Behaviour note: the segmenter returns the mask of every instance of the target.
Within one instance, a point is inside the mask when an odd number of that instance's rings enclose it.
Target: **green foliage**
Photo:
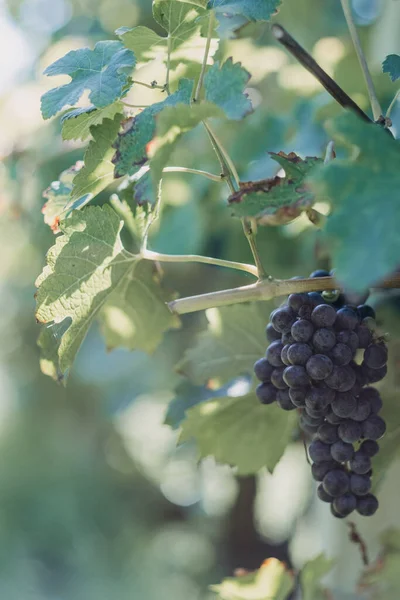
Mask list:
[[[314,559],[308,562],[303,568],[300,575],[301,588],[303,593],[302,600],[326,600],[327,596],[325,589],[321,587],[321,579],[331,571],[334,565],[334,561],[326,558],[325,555],[321,554]]]
[[[123,105],[121,101],[117,101],[101,109],[97,109],[93,106],[81,109],[81,108],[70,110],[63,115],[61,120],[62,126],[62,136],[64,140],[86,140],[91,134],[90,128],[101,124],[106,119],[114,119],[117,114],[123,113]]]
[[[270,153],[271,157],[280,164],[285,171],[285,177],[276,176],[269,179],[252,182],[241,182],[240,190],[229,197],[229,207],[233,216],[241,217],[255,217],[261,222],[271,224],[281,224],[294,219],[305,209],[310,207],[315,202],[315,196],[305,181],[307,177],[322,160],[314,157],[308,157],[303,160],[293,153],[287,155],[282,152],[278,154]]]
[[[47,255],[47,265],[37,280],[37,306],[36,317],[39,322],[47,324],[63,322],[66,318],[71,322],[63,335],[58,349],[59,371],[63,374],[69,370],[93,320],[103,310],[103,325],[111,346],[117,343],[147,351],[153,350],[158,344],[163,331],[176,324],[176,320],[168,311],[161,293],[155,291],[154,283],[146,268],[140,265],[140,258],[125,251],[119,238],[122,224],[114,211],[106,206],[89,208],[82,212],[74,212],[71,217],[60,225],[63,235],[57,238],[56,242]],[[125,333],[119,329],[117,317],[121,318],[126,329]],[[143,332],[143,323],[151,323],[155,326]],[[130,310],[120,316],[119,311],[126,309],[126,302],[130,303]],[[116,321],[111,325],[108,318],[113,313]],[[42,337],[42,346],[47,339]],[[43,349],[51,354],[53,350]]]
[[[195,386],[189,382],[186,381],[178,386],[175,397],[169,404],[165,419],[165,423],[174,429],[178,428],[186,417],[186,411],[191,408],[214,397],[222,396],[226,395],[227,387],[214,390],[209,389],[204,386]]]
[[[400,584],[400,531],[397,529],[391,529],[383,532],[381,536],[382,550],[378,560],[365,571],[360,582],[362,589],[372,590],[375,598],[381,598],[384,600],[396,600],[398,597],[398,592]]]
[[[276,13],[282,1],[283,0],[209,0],[208,4],[208,8],[216,10],[217,14],[221,13],[225,15],[232,16],[238,15],[244,17],[249,20],[259,21],[262,20],[269,20],[272,15]]]
[[[129,29],[124,27],[117,30],[116,33],[120,38],[125,46],[132,51],[139,62],[153,59],[154,53],[150,51],[159,51],[163,49],[166,57],[167,49],[167,38],[160,36],[150,28],[143,26],[139,26]]]
[[[94,49],[85,48],[71,51],[48,67],[44,73],[50,76],[65,74],[71,76],[71,81],[67,84],[48,91],[42,97],[41,109],[43,117],[47,119],[55,115],[66,106],[73,106],[78,102],[85,90],[90,90],[89,99],[96,108],[101,108],[111,104],[123,95],[125,89],[129,82],[128,75],[134,68],[136,60],[132,52],[125,48],[119,41],[103,41],[97,43]]]
[[[52,182],[48,189],[43,193],[43,197],[47,200],[43,206],[42,211],[45,223],[50,226],[54,233],[58,233],[60,217],[63,214],[71,199],[71,195],[73,187],[73,181],[76,176],[83,167],[83,163],[80,162],[75,165],[63,171],[59,177],[59,180]]]
[[[238,475],[247,475],[254,474],[265,467],[272,472],[284,453],[286,447],[291,440],[297,417],[293,412],[285,413],[276,405],[270,406],[266,409],[259,401],[253,392],[244,396],[216,398],[198,405],[186,411],[186,418],[183,422],[180,443],[194,438],[201,458],[212,455],[217,462],[229,464],[237,469]]]
[[[391,54],[393,55],[388,55],[382,65],[384,73],[388,73],[390,77],[393,82],[400,78],[400,55]]]
[[[332,204],[332,214],[327,221],[326,230],[338,279],[349,289],[363,290],[387,275],[398,266],[398,257],[400,253],[400,238],[397,225],[400,219],[400,205],[396,200],[400,184],[400,148],[397,141],[379,126],[366,124],[351,114],[339,116],[331,123],[330,132],[335,140],[346,145],[353,150],[353,159],[336,159],[316,172],[311,179],[318,195]]]
[[[228,118],[234,120],[240,120],[252,111],[252,105],[244,90],[250,78],[250,74],[242,67],[240,63],[234,64],[232,59],[228,59],[225,63],[221,65],[217,62],[208,70],[204,80],[206,100],[213,103],[222,108]]]
[[[199,15],[204,15],[206,12],[194,3],[174,0],[154,0],[153,5],[153,16],[156,21],[167,33],[167,38],[169,45],[170,52],[173,52],[193,35],[199,29]]]

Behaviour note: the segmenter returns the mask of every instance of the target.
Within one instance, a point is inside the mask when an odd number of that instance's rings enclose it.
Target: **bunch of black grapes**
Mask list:
[[[300,427],[312,437],[309,449],[314,480],[320,482],[317,492],[320,499],[331,504],[331,511],[335,517],[344,518],[355,510],[363,516],[372,516],[378,508],[378,499],[371,493],[372,457],[379,452],[378,440],[384,435],[386,428],[385,422],[378,414],[383,404],[379,392],[369,385],[384,379],[387,371],[387,349],[384,341],[374,334],[375,313],[373,309],[364,303],[369,295],[358,298],[359,305],[351,304],[358,299],[329,292],[292,293],[284,305],[272,312],[266,331],[269,344],[265,357],[256,362],[254,368],[256,376],[261,382],[257,389],[257,396],[263,404],[277,403],[284,411],[298,410],[300,414]],[[314,272],[311,277],[330,276],[323,270]]]

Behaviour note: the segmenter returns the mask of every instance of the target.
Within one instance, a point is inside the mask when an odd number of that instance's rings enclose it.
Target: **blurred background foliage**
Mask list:
[[[331,577],[331,586],[340,588],[336,597],[345,599],[357,580],[361,564],[356,548],[347,543],[346,526],[331,519],[326,506],[317,505],[301,442],[291,445],[273,473],[236,480],[231,470],[208,459],[198,466],[195,449],[190,443],[175,449],[177,433],[164,424],[167,405],[185,381],[173,368],[205,323],[203,314],[183,318],[182,330],[169,333],[153,356],[119,350],[107,353],[98,331],[93,329],[81,350],[66,391],[40,373],[36,338],[39,330],[34,321],[34,282],[54,237],[41,216],[42,192],[61,172],[83,156],[83,145],[61,141],[59,119],[43,123],[39,108],[41,94],[58,83],[41,75],[45,67],[68,51],[113,37],[115,28],[140,24],[153,27],[150,0],[0,0],[0,241],[0,596],[9,600],[36,599],[97,600],[134,598],[192,600],[214,597],[207,587],[240,567],[255,569],[269,556],[276,556],[297,568],[321,551],[336,557],[336,568]],[[217,53],[240,61],[252,74],[249,91],[257,110],[242,123],[232,123],[220,131],[243,179],[271,177],[277,170],[266,151],[294,151],[302,155],[322,155],[327,142],[323,120],[341,111],[319,85],[272,40],[268,26],[249,26],[238,40],[224,40]],[[163,216],[153,234],[150,247],[162,252],[207,254],[235,260],[252,260],[239,223],[229,217],[220,187],[187,175],[170,175],[165,180]],[[368,101],[338,0],[285,0],[276,21],[281,22],[367,111]],[[309,274],[314,268],[328,266],[329,251],[310,224],[302,217],[285,227],[260,229],[260,249],[271,274],[280,278]],[[379,73],[385,55],[400,51],[400,3],[395,0],[354,0],[353,5],[383,106],[387,107],[394,93],[388,77]],[[202,265],[166,266],[169,286],[186,296],[246,283],[247,277]],[[376,534],[397,520],[400,465],[394,461],[382,486],[380,517],[361,525],[374,556],[379,549]],[[174,155],[175,164],[217,170],[206,136],[196,129]],[[399,303],[395,293],[371,300],[381,307],[380,317],[384,330],[398,331]],[[144,103],[157,92],[141,89],[133,100]],[[400,110],[393,110],[394,132],[400,127]],[[398,447],[396,429],[389,450],[394,457]],[[153,78],[151,67],[144,68],[142,80]],[[396,403],[394,376],[388,394]],[[399,343],[394,343],[394,364],[400,356]],[[96,200],[104,203],[108,193]]]

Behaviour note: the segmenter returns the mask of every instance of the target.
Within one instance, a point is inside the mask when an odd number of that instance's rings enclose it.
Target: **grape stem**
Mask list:
[[[215,307],[221,307],[246,302],[271,300],[276,297],[287,295],[293,293],[316,291],[321,290],[332,290],[341,289],[339,283],[332,277],[319,278],[279,280],[268,279],[259,281],[254,284],[237,288],[224,290],[175,300],[167,305],[173,314],[186,314],[204,310]],[[373,287],[381,289],[400,288],[400,274],[396,274]]]
[[[351,542],[359,546],[362,560],[364,566],[369,566],[369,562],[368,551],[367,546],[365,540],[361,536],[357,529],[355,522],[348,522],[347,524],[350,530],[349,533],[349,538]]]

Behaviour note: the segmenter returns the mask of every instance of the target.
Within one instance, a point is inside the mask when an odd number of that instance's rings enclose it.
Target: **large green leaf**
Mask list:
[[[208,4],[208,8],[215,9],[217,13],[222,13],[223,15],[232,16],[238,15],[244,17],[249,20],[257,21],[268,20],[276,13],[282,1],[283,0],[209,0]]]
[[[330,246],[337,278],[349,289],[364,290],[394,270],[399,265],[400,247],[400,146],[389,133],[377,125],[365,123],[352,114],[345,114],[332,121],[329,129],[334,139],[351,147],[353,154],[353,159],[337,159],[315,172],[311,180],[316,191],[322,199],[328,199],[332,205],[332,215],[327,219],[326,233],[330,241]]]
[[[326,590],[321,585],[321,579],[330,572],[334,565],[334,561],[325,557],[326,556],[322,554],[305,564],[300,575],[300,579],[302,594],[302,600],[326,600],[327,598]]]
[[[285,177],[276,176],[269,179],[257,181],[241,182],[239,191],[231,195],[228,200],[233,216],[241,217],[256,217],[261,223],[274,224],[281,224],[294,219],[304,210],[310,207],[315,202],[315,196],[310,188],[305,182],[306,178],[318,164],[322,163],[321,159],[314,157],[307,157],[303,160],[294,153],[286,154],[281,152],[277,154],[270,153],[271,157],[278,162],[285,171]]]
[[[218,585],[211,586],[211,589],[216,592],[217,596],[220,600],[287,600],[290,593],[294,590],[295,582],[293,573],[289,572],[284,564],[275,558],[270,558],[264,562],[262,566],[256,571],[243,574],[233,578],[228,578]]]
[[[178,365],[177,369],[197,384],[204,384],[209,380],[215,378],[224,383],[244,374],[252,373],[253,365],[265,352],[267,344],[264,332],[267,318],[257,303],[249,305],[239,305],[210,310],[206,312],[209,322],[208,329],[199,335],[195,345],[187,350],[183,359]]]
[[[85,48],[71,51],[48,67],[44,73],[50,76],[66,74],[72,78],[68,84],[50,90],[43,95],[41,101],[42,116],[46,119],[55,115],[66,106],[73,106],[78,102],[85,90],[89,90],[89,99],[95,107],[102,108],[112,103],[123,95],[124,89],[128,83],[128,73],[134,68],[136,61],[134,54],[123,46],[122,42],[114,41],[103,41],[97,43],[94,49]]]
[[[49,335],[42,339],[42,347],[49,360],[53,362],[52,370],[62,375],[69,370],[93,320],[103,309],[106,316],[106,303],[110,301],[111,311],[114,307],[114,342],[118,332],[120,342],[123,338],[116,319],[122,319],[125,327],[129,327],[129,347],[149,351],[157,345],[164,330],[176,324],[176,320],[165,305],[162,293],[154,290],[155,280],[149,277],[153,265],[149,262],[142,266],[140,256],[131,255],[123,248],[120,237],[122,223],[116,213],[109,206],[88,208],[81,212],[73,212],[69,219],[60,224],[62,234],[47,254],[47,265],[37,280],[37,307],[36,316],[39,322],[46,324],[66,324],[57,351],[59,363],[56,368],[54,361],[54,353],[49,347],[51,340]],[[126,307],[125,300],[130,303],[129,312],[123,313]],[[148,325],[146,331],[143,324]]]
[[[160,26],[166,31],[170,46],[170,51],[173,52],[184,42],[188,40],[199,28],[199,24],[198,20],[200,15],[204,15],[205,11],[193,3],[176,0],[154,0],[153,5],[153,16]]]
[[[137,172],[144,163],[148,160],[147,147],[149,143],[154,137],[156,129],[156,125],[155,116],[165,108],[179,103],[190,104],[193,87],[193,81],[182,79],[180,82],[178,91],[165,98],[162,102],[156,103],[145,109],[131,120],[130,126],[126,131],[119,135],[115,144],[116,152],[113,161],[115,165],[115,175],[119,177],[127,174],[132,175]]]
[[[123,102],[117,101],[112,104],[101,109],[97,109],[93,106],[85,108],[74,109],[70,110],[63,115],[61,120],[62,126],[62,136],[64,140],[85,140],[91,135],[90,128],[100,124],[106,119],[113,119],[119,113],[123,114]]]
[[[400,55],[391,54],[393,55],[388,55],[383,63],[383,72],[388,73],[390,77],[393,82],[400,78]]]
[[[291,440],[294,427],[297,419],[297,415],[283,411],[276,404],[266,407],[259,402],[254,393],[243,396],[217,398],[200,404],[187,410],[185,419],[182,424],[181,442],[194,438],[198,447],[200,457],[213,456],[218,463],[225,463],[235,467],[239,475],[248,475],[257,473],[261,468],[266,467],[271,473],[282,456],[286,447]]]
[[[252,111],[252,104],[244,90],[250,78],[250,73],[238,63],[234,64],[232,59],[229,59],[221,65],[217,61],[208,71],[204,79],[205,93],[206,100],[219,106],[225,113],[228,118],[234,120],[240,120]]]
[[[105,119],[101,124],[93,126],[90,131],[93,139],[89,144],[84,157],[84,168],[80,170],[74,179],[74,185],[71,198],[71,203],[85,196],[85,204],[109,185],[114,179],[114,167],[112,160],[114,153],[113,145],[117,137],[120,127],[122,118],[122,114],[118,114],[112,119]]]

